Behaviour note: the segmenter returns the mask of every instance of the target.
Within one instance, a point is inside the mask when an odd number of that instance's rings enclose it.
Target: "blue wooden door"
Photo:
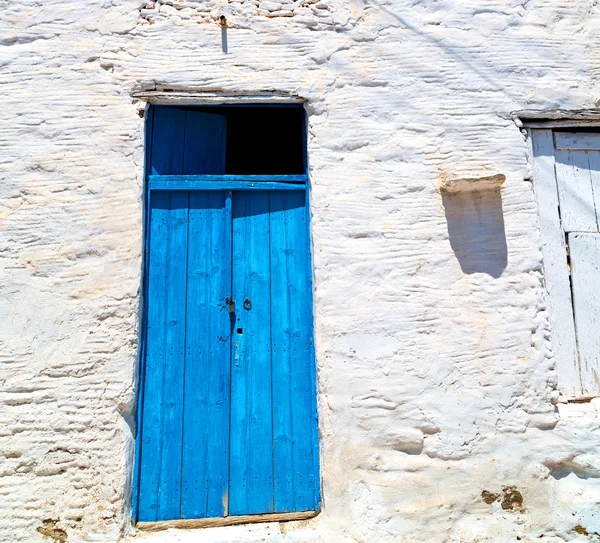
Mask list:
[[[233,260],[232,291],[236,304],[236,319],[232,345],[231,400],[231,446],[229,514],[234,515],[310,510],[316,508],[316,455],[314,435],[316,421],[313,378],[312,307],[306,198],[305,192],[233,192]]]
[[[137,521],[152,521],[316,510],[319,506],[319,492],[312,317],[311,276],[306,191],[206,191],[156,190],[149,193],[146,295],[145,353],[142,368],[138,410],[138,431],[134,502]],[[224,173],[225,120],[221,115],[174,108],[155,108],[151,155],[152,172],[161,175]]]

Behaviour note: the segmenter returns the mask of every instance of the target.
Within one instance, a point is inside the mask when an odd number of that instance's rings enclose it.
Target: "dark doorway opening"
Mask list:
[[[155,109],[166,108],[179,111],[191,119],[193,115],[186,115],[187,112],[200,112],[222,117],[225,128],[225,171],[202,171],[205,174],[258,175],[300,175],[306,173],[305,149],[305,113],[301,104],[273,106],[264,105],[224,106],[155,106]],[[186,153],[206,154],[205,141],[198,138],[197,142],[185,141]],[[161,171],[155,173],[170,174],[177,172]],[[193,131],[186,131],[186,134],[193,134]]]

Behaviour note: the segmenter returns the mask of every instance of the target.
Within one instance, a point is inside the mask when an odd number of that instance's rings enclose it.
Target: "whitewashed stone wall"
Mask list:
[[[365,543],[595,541],[600,540],[600,401],[569,405],[559,401],[544,295],[540,243],[528,145],[509,112],[522,109],[593,108],[600,98],[600,8],[594,0],[102,0],[0,0],[0,541],[15,542],[64,541],[276,542]],[[311,521],[137,535],[130,530],[129,503],[142,241],[143,123],[133,91],[166,88],[249,94],[270,90],[306,98],[308,112],[323,498],[323,513]],[[436,188],[441,178],[505,174],[502,191],[444,197]],[[228,18],[226,55],[217,19],[222,13]]]

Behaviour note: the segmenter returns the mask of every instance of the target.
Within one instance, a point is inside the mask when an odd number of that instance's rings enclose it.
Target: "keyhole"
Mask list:
[[[243,333],[243,329],[241,328],[237,328],[237,333],[241,335]]]

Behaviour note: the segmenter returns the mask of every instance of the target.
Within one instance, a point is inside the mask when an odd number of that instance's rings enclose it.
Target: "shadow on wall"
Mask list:
[[[500,189],[484,190],[450,192],[441,191],[447,224],[450,244],[454,252],[463,272],[467,274],[484,273],[496,278],[500,277],[507,265],[507,247],[503,215],[502,199]]]

